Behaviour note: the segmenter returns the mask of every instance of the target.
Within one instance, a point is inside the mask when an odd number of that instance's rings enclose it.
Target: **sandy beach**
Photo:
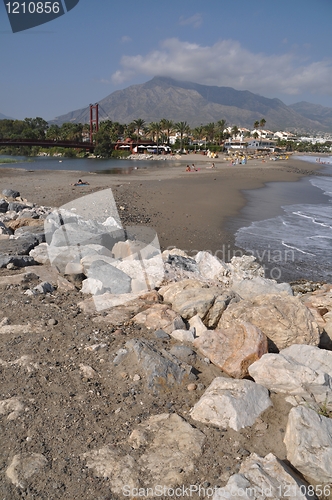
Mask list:
[[[305,176],[311,175],[320,168],[319,164],[305,162],[291,157],[287,160],[276,161],[255,159],[249,160],[247,164],[232,166],[222,157],[214,160],[201,155],[190,154],[182,157],[181,164],[170,161],[163,162],[160,168],[140,169],[140,161],[134,162],[137,167],[130,175],[115,175],[80,172],[75,171],[33,170],[33,162],[29,171],[18,168],[7,168],[4,164],[0,169],[0,189],[11,188],[18,190],[23,198],[40,205],[58,207],[72,200],[93,192],[108,188],[112,189],[119,211],[124,226],[143,224],[154,228],[157,232],[162,250],[174,246],[186,250],[191,256],[199,250],[208,250],[224,259],[234,254],[234,236],[227,228],[227,222],[238,214],[246,202],[243,190],[259,188],[272,181],[296,181]],[[80,178],[89,182],[89,186],[72,186]],[[186,172],[186,165],[193,163],[198,171]],[[209,168],[213,160],[215,164],[215,169]]]

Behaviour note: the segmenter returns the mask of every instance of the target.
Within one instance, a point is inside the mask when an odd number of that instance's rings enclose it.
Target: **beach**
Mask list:
[[[303,177],[312,175],[320,169],[321,165],[291,158],[277,161],[256,159],[249,160],[246,165],[231,165],[223,156],[213,160],[202,155],[190,154],[182,157],[181,162],[164,161],[159,168],[142,169],[140,161],[134,161],[135,169],[128,175],[114,175],[72,171],[34,170],[32,161],[31,169],[7,168],[4,164],[0,169],[0,183],[2,188],[12,188],[18,190],[23,198],[40,205],[57,207],[82,196],[107,188],[111,188],[124,226],[147,225],[156,230],[162,250],[174,246],[187,251],[188,255],[193,255],[200,250],[208,250],[227,262],[238,251],[236,247],[230,221],[237,216],[246,204],[245,191],[260,188],[271,182],[295,182]],[[73,186],[80,177],[90,184],[85,186]],[[195,164],[197,171],[186,172],[186,165]],[[209,168],[214,161],[216,168]]]

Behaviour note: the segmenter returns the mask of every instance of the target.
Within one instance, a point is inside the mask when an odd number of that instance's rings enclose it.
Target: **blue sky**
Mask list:
[[[169,0],[162,2],[151,0],[132,1],[94,0],[80,0],[77,6],[63,16],[39,27],[13,34],[5,10],[4,3],[0,2],[0,113],[19,119],[40,116],[47,120],[76,109],[83,108],[100,100],[116,90],[147,81],[157,74],[208,85],[229,86],[239,90],[247,90],[268,97],[277,97],[287,104],[304,100],[332,108],[332,0],[235,0]]]

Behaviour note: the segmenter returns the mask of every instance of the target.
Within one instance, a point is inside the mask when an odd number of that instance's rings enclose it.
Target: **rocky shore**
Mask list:
[[[37,205],[22,198],[17,190],[5,189],[0,200],[0,363],[2,379],[0,402],[1,498],[76,499],[159,498],[180,497],[224,499],[229,498],[332,498],[332,285],[306,285],[295,290],[288,283],[277,283],[264,277],[264,270],[250,257],[233,258],[229,264],[202,250],[193,256],[177,248],[161,252],[155,233],[144,226],[123,229],[110,190],[89,194],[58,209]],[[98,194],[98,210],[94,203]]]

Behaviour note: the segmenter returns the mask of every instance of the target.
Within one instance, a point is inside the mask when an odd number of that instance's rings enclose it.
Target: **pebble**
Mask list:
[[[197,389],[197,385],[194,383],[189,383],[187,387],[188,391],[195,391]]]
[[[135,374],[133,377],[133,381],[136,381],[134,382],[141,380],[141,378],[139,374]]]
[[[54,326],[58,324],[58,321],[56,319],[52,318],[50,319],[49,319],[47,324],[50,326]]]

